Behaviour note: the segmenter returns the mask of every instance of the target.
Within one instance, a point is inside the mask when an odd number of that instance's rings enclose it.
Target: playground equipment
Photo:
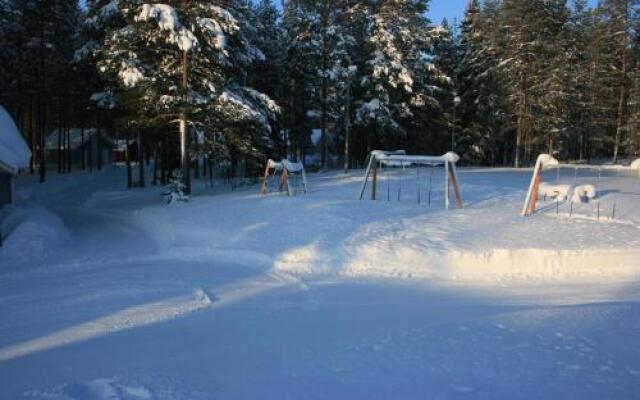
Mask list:
[[[282,192],[285,187],[288,196],[293,196],[300,192],[307,193],[307,183],[305,170],[303,164],[298,162],[294,162],[284,159],[279,162],[269,159],[266,165],[263,178],[263,182],[261,188],[261,194],[265,195],[275,190],[276,185],[278,192]]]
[[[599,189],[604,174],[608,175],[609,185],[613,182],[614,188],[608,192],[614,194],[612,203],[612,218],[615,218],[615,211],[618,206],[617,195],[614,195],[619,191],[617,188],[625,178],[624,174],[633,171],[639,166],[634,163],[627,167],[616,165],[562,164],[550,154],[541,154],[537,159],[534,169],[521,214],[523,216],[529,216],[536,213],[539,201],[554,200],[557,214],[561,202],[569,201],[569,216],[574,213],[574,204],[585,204],[598,199],[596,212],[599,219],[600,211]],[[555,184],[543,180],[543,172],[555,169]],[[561,170],[567,170],[571,172],[561,178]]]
[[[364,199],[369,180],[371,180],[370,199],[378,200],[378,187],[380,183],[382,170],[382,177],[387,183],[387,201],[391,198],[389,169],[400,169],[399,176],[397,180],[397,199],[401,200],[403,188],[411,190],[406,172],[409,168],[416,167],[416,197],[419,204],[422,200],[423,177],[428,184],[428,203],[431,204],[431,187],[434,169],[440,166],[444,167],[444,188],[443,193],[445,209],[451,208],[450,194],[452,186],[455,196],[456,206],[461,209],[463,205],[456,165],[460,158],[457,154],[450,152],[442,156],[416,155],[408,155],[403,151],[383,151],[377,150],[370,153],[365,178],[360,191],[360,200]],[[428,181],[420,173],[420,167],[431,167]]]

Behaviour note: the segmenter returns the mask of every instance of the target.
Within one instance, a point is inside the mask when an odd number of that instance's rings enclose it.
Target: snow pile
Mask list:
[[[31,152],[15,124],[13,120],[4,107],[0,106],[0,168],[7,169],[9,173],[16,174],[21,170],[28,167],[31,159]]]
[[[0,260],[26,261],[51,255],[53,250],[64,242],[68,236],[68,232],[61,219],[47,209],[40,207],[27,207],[5,206],[0,213],[0,230],[3,236],[3,247],[0,247]]]
[[[554,199],[560,201],[564,201],[568,198],[568,194],[571,189],[571,185],[567,184],[556,184],[556,185],[543,182],[540,185],[539,189],[538,196],[544,198],[549,198]]]
[[[575,203],[587,203],[592,200],[596,198],[597,192],[593,185],[580,185],[575,188],[572,200]]]
[[[640,159],[638,159],[631,163],[630,168],[633,169],[640,171]]]

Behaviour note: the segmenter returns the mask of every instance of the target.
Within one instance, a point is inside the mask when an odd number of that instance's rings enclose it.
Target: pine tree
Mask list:
[[[364,46],[367,58],[361,68],[361,93],[356,111],[356,124],[369,133],[366,138],[367,148],[377,145],[390,148],[398,147],[404,139],[409,127],[416,129],[414,117],[419,114],[418,123],[422,123],[427,110],[437,107],[438,103],[434,94],[440,89],[435,84],[443,75],[432,61],[435,30],[430,28],[429,21],[423,16],[428,8],[428,1],[420,0],[408,1],[390,0],[370,3],[365,15],[367,37]]]
[[[167,4],[152,4],[129,0],[118,2],[126,26],[110,31],[106,36],[106,49],[99,65],[106,73],[118,77],[128,94],[139,98],[138,104],[146,114],[156,115],[168,122],[179,121],[181,166],[187,192],[190,192],[190,157],[189,136],[192,128],[225,134],[222,145],[234,147],[239,152],[255,154],[253,141],[258,137],[262,140],[271,129],[270,119],[278,109],[269,98],[244,86],[248,66],[253,62],[264,57],[263,53],[251,44],[245,35],[248,28],[247,9],[240,1],[230,2],[175,1]],[[261,135],[243,133],[246,124],[262,129]]]
[[[602,6],[608,22],[607,34],[612,56],[612,61],[611,65],[613,77],[613,84],[616,89],[617,99],[615,130],[613,137],[613,162],[617,162],[620,155],[623,144],[626,121],[627,98],[630,79],[629,75],[631,58],[630,51],[630,34],[632,26],[632,13],[635,8],[640,3],[636,0],[605,0]]]
[[[492,165],[506,162],[508,145],[506,136],[510,133],[507,118],[506,92],[498,62],[502,56],[500,52],[503,47],[500,43],[501,33],[500,8],[496,3],[486,2],[483,10],[478,0],[470,0],[461,27],[461,61],[457,72],[458,80],[458,88],[461,100],[460,113],[462,149],[461,153],[470,161],[488,163]]]

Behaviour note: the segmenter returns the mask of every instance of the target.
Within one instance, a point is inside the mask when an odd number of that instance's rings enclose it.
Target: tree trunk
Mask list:
[[[83,171],[86,170],[86,160],[85,135],[84,116],[82,116],[81,119],[81,129],[80,127],[81,141],[80,153],[81,161],[81,168]]]
[[[144,188],[145,186],[145,171],[144,154],[143,135],[138,131],[138,149],[139,183],[139,187]]]
[[[625,46],[622,63],[621,82],[619,90],[619,98],[617,116],[617,125],[614,139],[613,160],[614,164],[618,162],[621,141],[624,128],[625,118],[626,95],[627,55],[627,51]]]
[[[322,73],[321,96],[321,165],[324,170],[328,165],[328,134],[327,129],[328,117],[327,113],[328,109],[327,105],[328,101],[328,80],[327,75],[329,50],[328,41],[329,11],[329,0],[323,0],[322,29]]]
[[[101,120],[99,115],[98,110],[96,110],[97,114],[96,121],[97,119],[96,137],[95,139],[96,143],[96,147],[97,169],[100,170],[102,169],[103,160],[102,159],[102,151],[101,128]]]
[[[347,173],[350,166],[350,156],[351,116],[351,75],[349,75],[347,83],[347,89],[345,105],[345,136],[344,159],[344,172]]]
[[[180,126],[180,141],[181,161],[181,165],[185,188],[184,192],[187,196],[191,194],[191,188],[190,169],[188,153],[188,119],[186,110],[183,110],[180,115],[179,128]],[[189,66],[188,52],[183,51],[182,58],[182,87],[185,104],[187,99]],[[183,8],[186,2],[187,1],[183,0]]]
[[[131,189],[133,185],[132,174],[131,160],[130,141],[130,133],[128,127],[125,133],[125,159],[126,165],[127,185],[127,189]]]
[[[527,112],[527,105],[526,74],[521,78],[520,97],[520,104],[518,105],[517,126],[516,138],[515,155],[514,164],[515,168],[519,168],[521,165],[523,153],[523,146],[526,138],[527,118],[526,116]]]
[[[157,176],[158,172],[159,154],[159,149],[157,145],[154,152],[153,177],[152,182],[153,186],[157,185],[158,180]]]

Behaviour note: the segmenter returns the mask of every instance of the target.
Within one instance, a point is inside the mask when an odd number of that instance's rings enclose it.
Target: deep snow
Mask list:
[[[258,185],[239,190],[198,188],[191,202],[165,207],[158,188],[123,191],[123,172],[115,167],[99,173],[56,176],[43,186],[25,177],[18,182],[19,205],[3,211],[0,222],[9,236],[0,252],[0,399],[266,399],[387,399],[543,398],[618,399],[640,397],[640,234],[640,180],[636,174],[609,170],[599,176],[583,171],[544,174],[548,183],[594,184],[598,198],[586,204],[542,202],[540,214],[529,218],[518,217],[532,171],[460,170],[465,209],[445,212],[442,206],[442,170],[380,173],[381,202],[357,201],[363,172],[309,175],[310,194],[293,198],[258,195]]]

